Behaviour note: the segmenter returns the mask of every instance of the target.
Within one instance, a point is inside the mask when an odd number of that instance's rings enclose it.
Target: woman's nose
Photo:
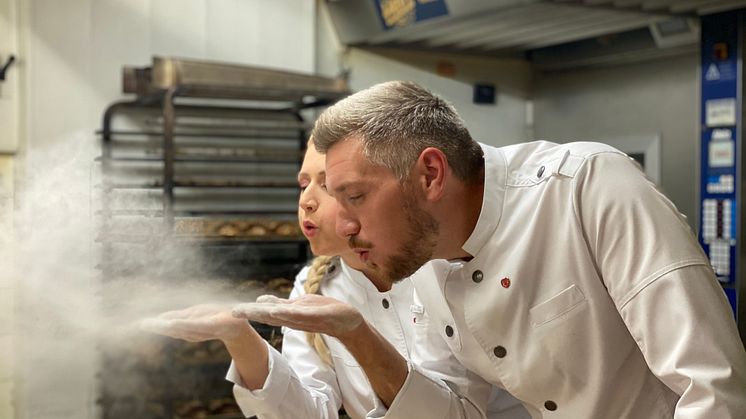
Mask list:
[[[318,204],[317,200],[310,196],[306,196],[306,192],[302,193],[300,198],[299,203],[300,208],[307,212],[313,212],[317,210]]]

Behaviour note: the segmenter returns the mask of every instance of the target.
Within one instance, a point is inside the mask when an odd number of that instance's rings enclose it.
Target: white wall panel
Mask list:
[[[0,83],[0,152],[14,152],[17,148],[19,132],[19,111],[20,101],[19,80],[20,74],[18,69],[21,64],[18,55],[18,19],[17,0],[0,0],[0,66],[4,66],[10,55],[15,55],[17,59],[7,73],[6,81]]]
[[[698,141],[698,85],[697,76],[698,60],[695,54],[636,64],[547,74],[537,76],[535,107],[535,130],[537,138],[562,142],[584,140],[602,141],[623,138],[647,138],[652,134],[660,134],[661,146],[660,187],[694,227],[696,222],[696,176]]]
[[[91,45],[92,75],[90,82],[95,86],[96,100],[92,105],[99,109],[121,94],[121,70],[124,65],[147,66],[151,61],[151,0],[97,0],[92,3],[91,22]]]
[[[58,141],[67,136],[79,131],[83,127],[89,124],[94,109],[90,106],[94,88],[91,84],[91,75],[92,57],[90,48],[91,32],[91,0],[72,0],[61,2],[54,0],[39,0],[30,2],[29,31],[29,43],[26,58],[28,77],[28,140],[27,149],[31,150],[46,143]]]
[[[151,18],[152,54],[159,55],[193,58],[204,58],[206,50],[206,20],[207,0],[151,0]]]
[[[314,71],[314,25],[315,2],[307,0],[288,0],[278,1],[256,0],[210,0],[207,5],[207,14],[206,18],[207,36],[206,58],[215,60],[236,62],[244,64],[286,69],[309,73]]]
[[[393,80],[408,80],[416,82],[440,95],[453,104],[464,120],[473,137],[478,141],[497,146],[507,145],[526,140],[526,99],[529,87],[530,69],[527,63],[515,62],[507,62],[503,63],[498,60],[470,60],[466,58],[450,57],[460,73],[454,78],[438,76],[435,70],[436,62],[431,59],[423,59],[424,54],[408,54],[410,58],[395,60],[383,55],[353,48],[345,61],[351,70],[351,87],[357,91],[381,82]],[[493,82],[497,89],[496,105],[473,104],[473,85],[475,81]],[[476,74],[464,74],[468,72],[473,73],[476,68]]]

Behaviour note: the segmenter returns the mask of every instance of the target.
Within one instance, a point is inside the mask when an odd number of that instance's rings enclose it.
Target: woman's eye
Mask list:
[[[359,195],[350,196],[349,195],[348,200],[352,202],[359,200],[363,195],[361,194],[357,194]]]

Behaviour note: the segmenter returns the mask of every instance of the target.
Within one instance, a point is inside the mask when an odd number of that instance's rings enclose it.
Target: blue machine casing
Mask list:
[[[701,66],[701,139],[700,162],[700,217],[699,240],[709,258],[736,315],[738,311],[739,274],[742,268],[738,262],[741,243],[740,238],[741,185],[742,175],[741,165],[742,97],[742,31],[742,13],[731,12],[702,17]]]

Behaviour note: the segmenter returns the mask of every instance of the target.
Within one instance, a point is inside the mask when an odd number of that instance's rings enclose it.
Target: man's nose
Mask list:
[[[337,235],[343,238],[347,238],[358,234],[360,230],[360,226],[358,222],[350,217],[342,208],[337,212],[336,223],[336,231]]]

